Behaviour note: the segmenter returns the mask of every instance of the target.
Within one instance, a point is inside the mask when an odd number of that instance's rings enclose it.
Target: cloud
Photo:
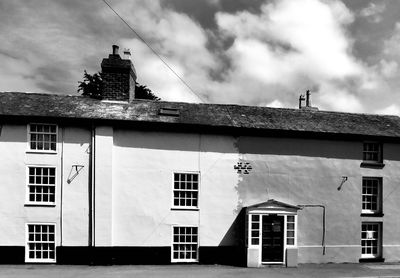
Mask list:
[[[271,102],[265,105],[265,106],[275,108],[283,108],[285,107],[279,100],[275,100]]]
[[[313,94],[313,104],[324,110],[336,110],[352,112],[379,111],[388,107],[397,101],[394,90],[399,71],[400,22],[384,44],[384,56],[374,65],[369,65],[353,56],[354,40],[348,30],[358,14],[350,10],[340,0],[291,0],[271,1],[249,5],[248,9],[243,8],[245,2],[232,2],[229,7],[227,0],[208,0],[203,11],[215,11],[214,24],[203,24],[193,13],[189,13],[190,6],[185,2],[173,0],[174,4],[168,5],[164,2],[140,0],[131,1],[111,0],[111,4],[121,15],[201,98],[212,103],[234,103],[250,105],[264,105],[276,107],[297,107],[299,94],[310,88]],[[191,92],[163,63],[160,59],[117,18],[109,8],[101,3],[95,5],[77,0],[64,0],[56,1],[44,0],[45,10],[28,1],[23,5],[18,1],[2,3],[0,35],[8,38],[0,43],[0,58],[1,90],[12,90],[74,93],[77,88],[77,81],[82,79],[83,70],[97,71],[102,58],[109,54],[112,44],[119,44],[121,48],[130,48],[140,83],[146,85],[164,100],[198,102],[200,98]],[[372,11],[364,11],[365,16],[373,16]],[[9,16],[6,11],[12,11]]]
[[[369,19],[371,21],[377,23],[381,21],[382,21],[382,13],[385,11],[386,7],[385,3],[384,2],[376,4],[372,2],[370,2],[369,5],[361,10],[360,10],[359,14],[361,17],[365,17]]]
[[[329,88],[334,88],[336,82],[341,82],[346,79],[359,78],[363,73],[362,65],[350,54],[352,44],[344,28],[354,20],[353,14],[339,1],[324,2],[316,0],[290,1],[286,0],[262,5],[259,13],[244,11],[234,13],[220,12],[216,14],[217,30],[206,30],[199,24],[185,14],[163,7],[157,1],[143,1],[141,5],[129,6],[122,2],[116,8],[126,15],[130,14],[134,21],[125,16],[156,49],[161,56],[187,81],[202,98],[212,102],[256,105],[262,103],[275,103],[278,97],[280,102],[296,108],[298,94],[309,88],[319,88],[321,84],[327,83]],[[165,67],[161,62],[136,39],[122,39],[121,43],[133,49],[134,58],[139,78],[164,99],[171,100],[198,101]],[[232,43],[225,45],[224,41],[231,39]],[[216,47],[210,49],[211,39]]]
[[[383,76],[387,78],[395,77],[398,72],[398,63],[395,61],[387,61],[384,59],[380,61],[380,69]]]
[[[392,35],[388,39],[384,41],[384,51],[383,49],[384,54],[392,58],[396,58],[400,60],[400,22],[397,22],[393,31]]]
[[[396,115],[400,116],[400,107],[398,105],[394,104],[391,105],[386,107],[382,109],[376,111],[377,114],[392,115]]]
[[[254,94],[253,99],[259,96],[261,90],[265,99],[274,100],[278,94],[285,102],[292,97],[292,106],[297,100],[297,95],[304,90],[322,84],[328,84],[330,88],[335,87],[335,83],[348,79],[361,78],[363,74],[363,67],[351,54],[352,43],[346,34],[345,27],[353,21],[353,15],[342,3],[337,1],[325,2],[313,0],[305,0],[303,1],[280,1],[264,5],[262,9],[262,13],[258,15],[247,12],[242,12],[234,14],[221,13],[217,14],[217,23],[223,35],[234,37],[234,43],[227,51],[232,60],[233,67],[230,71],[230,82],[244,82],[251,83],[255,91],[246,90],[246,98],[251,100],[251,94]],[[231,92],[230,97],[235,96],[242,101],[240,97],[243,91]],[[332,108],[331,104],[326,108]]]

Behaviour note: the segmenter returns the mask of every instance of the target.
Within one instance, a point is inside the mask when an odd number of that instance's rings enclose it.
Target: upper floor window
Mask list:
[[[28,203],[49,204],[55,204],[55,195],[56,173],[56,167],[28,167]]]
[[[366,162],[382,163],[383,159],[382,154],[382,144],[381,144],[377,142],[364,142],[363,147],[363,160]]]
[[[381,178],[373,177],[364,177],[362,181],[362,213],[372,214],[381,213],[382,211],[381,200],[382,196],[381,191],[382,193],[382,180]]]
[[[174,207],[178,207],[197,208],[198,206],[199,179],[199,173],[174,173],[174,178],[173,199],[173,203]]]
[[[29,149],[37,151],[47,151],[54,152],[56,151],[57,135],[57,125],[53,124],[29,124]]]

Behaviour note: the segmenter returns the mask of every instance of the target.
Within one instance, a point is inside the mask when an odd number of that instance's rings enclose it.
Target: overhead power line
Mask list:
[[[152,51],[154,55],[156,55],[169,70],[187,87],[190,91],[193,94],[197,97],[203,102],[205,102],[203,98],[192,89],[187,82],[184,81],[175,71],[172,67],[168,65],[168,64],[146,41],[138,32],[134,30],[134,28],[129,25],[113,8],[106,0],[102,0],[121,20],[144,44]]]

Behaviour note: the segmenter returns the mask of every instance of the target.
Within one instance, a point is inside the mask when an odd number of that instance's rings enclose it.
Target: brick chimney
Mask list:
[[[109,54],[109,57],[103,59],[101,64],[103,84],[104,84],[103,91],[103,100],[109,100],[124,101],[128,102],[132,101],[135,97],[135,83],[137,78],[135,69],[130,59],[122,59],[118,53],[119,47],[116,45],[112,45],[113,50],[112,54]]]

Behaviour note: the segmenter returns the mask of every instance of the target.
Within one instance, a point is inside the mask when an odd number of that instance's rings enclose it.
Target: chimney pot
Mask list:
[[[306,93],[306,107],[311,107],[311,101],[310,94],[311,96],[310,90],[307,90]]]
[[[299,100],[299,109],[302,109],[303,105],[302,107],[302,104],[305,99],[305,96],[301,94],[300,93]]]
[[[112,50],[113,50],[112,54],[114,55],[118,55],[119,47],[118,45],[112,45]]]
[[[318,111],[318,108],[316,107],[312,107],[311,104],[311,95],[310,90],[307,90],[305,96],[304,95],[300,95],[299,100],[299,109],[302,109],[312,111]],[[302,102],[305,100],[306,103],[305,106],[302,106]]]
[[[130,49],[124,49],[124,53],[123,51],[124,57],[126,59],[131,59],[131,54]]]

